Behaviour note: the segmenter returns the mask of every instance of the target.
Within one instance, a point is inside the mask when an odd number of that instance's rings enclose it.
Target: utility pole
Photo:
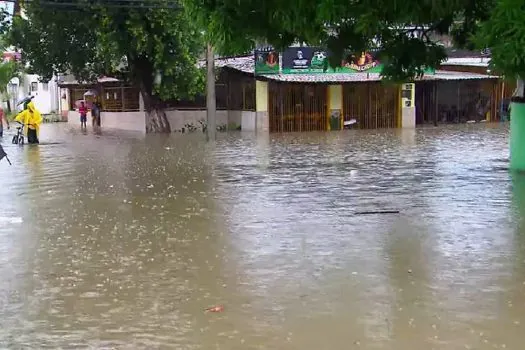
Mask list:
[[[206,61],[207,59],[207,69],[206,92],[207,116],[207,141],[215,141],[216,137],[216,102],[215,81],[215,77],[214,52],[213,47],[210,42],[207,45]]]

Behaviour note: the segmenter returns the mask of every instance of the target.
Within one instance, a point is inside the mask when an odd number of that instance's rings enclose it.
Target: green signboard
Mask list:
[[[377,58],[371,53],[363,53],[358,57],[351,55],[345,58],[341,63],[340,67],[333,68],[328,65],[328,55],[325,50],[313,47],[290,47],[283,53],[282,74],[295,74],[300,73],[304,74],[315,73],[381,73],[382,66]]]
[[[328,53],[321,48],[311,47],[290,47],[282,53],[282,68],[279,70],[279,54],[271,48],[259,50],[255,50],[255,74],[305,74],[328,73],[381,73],[383,67],[376,52],[364,52],[358,55],[349,55],[344,58],[339,67],[333,68],[328,64]],[[431,74],[435,74],[435,70],[429,69],[426,73]]]
[[[267,48],[265,49],[255,50],[255,74],[279,74],[279,53],[271,48]]]

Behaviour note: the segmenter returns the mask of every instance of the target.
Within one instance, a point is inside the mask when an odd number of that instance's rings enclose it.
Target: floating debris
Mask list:
[[[397,214],[401,212],[398,210],[382,210],[380,211],[367,211],[355,212],[355,215],[365,215],[382,214]]]
[[[205,312],[213,312],[215,313],[222,312],[224,311],[224,307],[225,306],[220,305],[216,306],[205,309]]]

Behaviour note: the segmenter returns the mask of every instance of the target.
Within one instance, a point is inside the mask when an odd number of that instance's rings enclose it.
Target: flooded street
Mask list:
[[[508,124],[496,125],[466,125],[433,129],[341,132],[256,136],[249,134],[220,134],[215,146],[205,144],[203,135],[145,136],[116,133],[84,135],[63,125],[43,125],[40,146],[14,147],[6,136],[2,142],[13,164],[0,161],[0,349],[276,349],[280,350],[395,349],[522,349],[525,338],[525,176],[513,178],[508,171]],[[399,214],[358,215],[358,211],[399,210]],[[205,313],[205,308],[224,304],[223,313]]]

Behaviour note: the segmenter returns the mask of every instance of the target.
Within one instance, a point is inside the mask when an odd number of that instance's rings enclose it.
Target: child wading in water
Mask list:
[[[81,124],[81,128],[87,128],[87,107],[86,107],[84,102],[81,102],[79,109],[80,119]]]

